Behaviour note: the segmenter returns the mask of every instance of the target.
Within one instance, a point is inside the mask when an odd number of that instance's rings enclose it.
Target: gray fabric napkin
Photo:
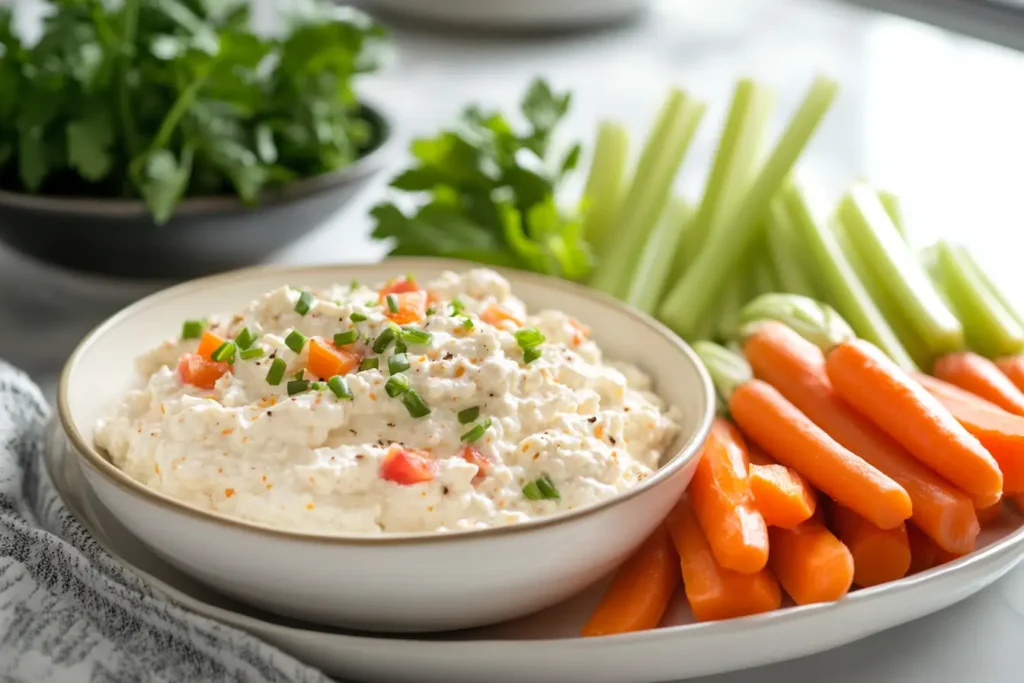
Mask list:
[[[37,387],[22,373],[0,361],[0,683],[44,683],[48,682],[137,683],[212,681],[329,683],[324,675],[247,634],[189,612],[154,591],[100,547],[76,521],[58,496],[41,462],[44,432],[50,411]]]

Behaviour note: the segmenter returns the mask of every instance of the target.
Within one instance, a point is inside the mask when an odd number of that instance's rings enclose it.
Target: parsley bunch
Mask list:
[[[464,110],[455,129],[441,131],[436,137],[415,140],[410,148],[416,163],[391,181],[392,188],[412,195],[418,207],[408,214],[392,202],[379,203],[371,212],[376,222],[372,237],[393,240],[392,255],[421,255],[458,258],[488,264],[530,270],[582,281],[591,269],[591,254],[583,238],[579,216],[562,214],[555,202],[564,177],[578,165],[581,147],[576,143],[557,159],[550,159],[553,131],[569,110],[571,95],[554,93],[543,79],[532,82],[520,105],[527,126],[520,132],[500,113],[486,112],[473,105]]]
[[[53,0],[39,40],[29,45],[15,32],[11,7],[0,8],[0,187],[18,192],[143,199],[158,223],[167,220],[183,197],[233,193],[252,204],[266,187],[336,169],[357,159],[374,137],[352,88],[353,76],[376,67],[375,55],[385,36],[382,28],[360,13],[313,1],[276,36],[260,36],[251,30],[249,3],[242,0]]]

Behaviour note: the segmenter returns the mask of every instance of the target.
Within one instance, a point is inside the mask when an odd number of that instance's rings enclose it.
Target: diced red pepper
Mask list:
[[[181,356],[178,366],[178,374],[183,383],[206,389],[212,389],[218,379],[230,371],[229,363],[212,361],[198,354],[186,353]]]
[[[381,464],[379,473],[381,478],[402,485],[412,485],[423,482],[432,481],[435,477],[431,460],[423,454],[411,450],[399,448],[394,448],[387,453]]]
[[[488,473],[489,469],[491,463],[478,449],[471,445],[466,445],[462,450],[461,457],[469,463],[477,466],[478,470],[471,483],[476,484],[483,480]]]

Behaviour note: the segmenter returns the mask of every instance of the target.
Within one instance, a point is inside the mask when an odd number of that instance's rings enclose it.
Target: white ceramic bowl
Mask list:
[[[660,522],[689,483],[713,415],[714,403],[710,378],[687,345],[657,322],[592,290],[550,278],[513,271],[503,271],[529,309],[557,308],[586,323],[607,357],[633,362],[656,376],[656,391],[682,411],[682,433],[657,472],[638,486],[614,498],[591,506],[512,526],[463,532],[369,536],[293,532],[235,519],[185,504],[152,490],[115,468],[93,444],[93,425],[109,405],[142,380],[135,374],[134,357],[179,332],[180,321],[195,316],[197,311],[228,312],[239,309],[260,293],[285,284],[318,287],[353,279],[374,283],[407,271],[427,280],[446,270],[465,270],[466,263],[432,259],[393,259],[380,264],[293,268],[268,267],[243,270],[184,283],[147,297],[108,319],[82,341],[66,363],[59,386],[58,405],[61,422],[97,496],[140,541],[177,568],[227,595],[272,612],[323,624],[379,631],[429,631],[471,627],[511,619],[556,604],[594,583],[621,562]]]

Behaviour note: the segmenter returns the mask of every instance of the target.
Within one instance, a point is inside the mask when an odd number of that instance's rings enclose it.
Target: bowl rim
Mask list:
[[[150,488],[119,469],[81,434],[71,416],[68,394],[70,378],[84,355],[98,339],[122,321],[139,311],[160,305],[162,301],[223,283],[277,272],[293,279],[343,270],[349,278],[391,263],[397,272],[412,272],[430,266],[456,271],[481,265],[466,261],[429,257],[399,257],[371,263],[343,263],[290,266],[284,265],[254,266],[190,280],[153,293],[118,311],[91,330],[75,347],[61,371],[57,393],[57,412],[63,430],[76,456],[110,484],[148,503],[207,522],[227,525],[243,531],[296,541],[328,543],[336,545],[381,546],[437,543],[521,534],[591,516],[616,506],[652,490],[672,477],[698,455],[709,434],[715,413],[714,389],[710,376],[691,347],[681,338],[660,322],[604,293],[570,281],[526,271],[487,266],[511,280],[523,279],[593,300],[604,306],[614,308],[667,339],[696,370],[704,397],[704,408],[694,431],[664,465],[637,485],[602,501],[572,510],[535,518],[515,524],[454,531],[389,533],[376,536],[290,529],[238,518],[197,507]]]
[[[252,206],[247,205],[236,195],[226,194],[201,196],[186,198],[178,204],[169,220],[194,216],[239,211],[258,211],[277,205],[283,204],[323,192],[348,182],[372,175],[386,166],[397,144],[394,120],[375,99],[359,97],[359,106],[371,117],[375,119],[380,134],[378,143],[351,163],[331,171],[291,181],[261,194],[258,203]],[[8,208],[34,211],[43,214],[70,215],[85,215],[98,218],[137,218],[151,215],[142,200],[105,197],[36,194],[0,189],[0,209]]]

